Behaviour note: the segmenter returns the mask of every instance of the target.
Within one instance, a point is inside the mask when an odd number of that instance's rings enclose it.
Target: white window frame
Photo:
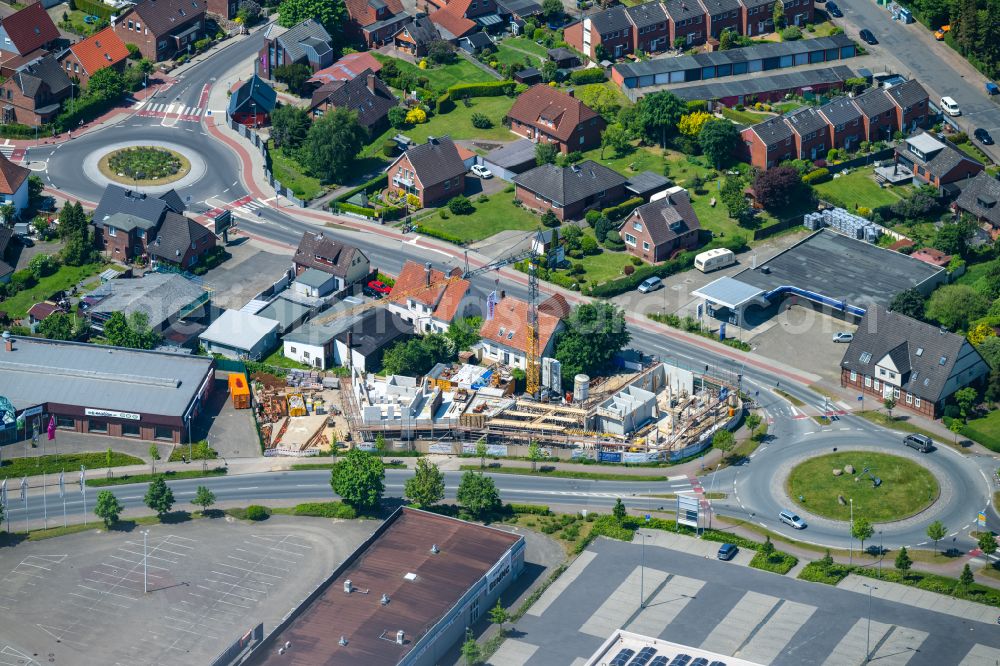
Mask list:
[[[850,373],[850,381],[855,382],[857,379],[857,372],[853,370]]]
[[[109,237],[116,237],[117,233],[117,229],[111,226],[107,227]]]
[[[865,387],[869,387],[869,389],[872,385],[872,380],[870,376],[865,376],[865,381],[864,383]]]
[[[921,404],[921,400],[919,397],[915,397],[914,400],[914,407],[916,408],[920,408]]]
[[[912,404],[913,402],[913,398],[912,394],[908,393],[906,395],[906,403],[908,404]]]

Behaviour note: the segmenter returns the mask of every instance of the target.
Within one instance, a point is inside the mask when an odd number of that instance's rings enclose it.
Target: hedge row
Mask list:
[[[584,84],[599,83],[605,81],[606,79],[604,70],[599,68],[590,68],[581,70],[573,71],[570,76],[571,80],[574,84]]]
[[[72,113],[68,110],[71,105],[64,103],[64,111],[57,116],[54,122],[59,131],[77,130],[81,121],[86,123],[100,116],[118,105],[120,98],[102,99],[97,97],[83,96],[74,99]]]
[[[382,173],[369,181],[345,193],[338,197],[331,203],[331,207],[340,202],[349,199],[359,193],[364,192],[369,194],[384,188],[388,183],[388,173]]]
[[[819,168],[802,177],[802,182],[806,184],[815,184],[825,182],[831,179],[830,173],[827,168]]]
[[[427,236],[436,238],[458,245],[464,245],[464,240],[452,234],[439,230],[426,227],[418,224],[415,229],[416,232]]]
[[[44,125],[38,128],[21,124],[12,123],[8,124],[0,125],[0,137],[11,138],[22,138],[20,139],[34,138],[37,130],[39,136],[45,136],[52,133],[48,125]]]
[[[454,100],[466,98],[512,95],[516,85],[514,81],[510,80],[497,81],[471,84],[457,84],[448,88],[447,93],[450,99]]]
[[[352,519],[357,518],[357,513],[353,507],[338,501],[333,501],[329,502],[323,502],[305,503],[295,506],[292,513],[297,516],[305,516],[331,518]]]
[[[111,7],[100,2],[93,2],[90,0],[74,0],[74,4],[76,9],[89,14],[95,15],[103,19],[110,21],[112,15],[114,11]]]
[[[551,512],[548,506],[532,504],[508,504],[509,509],[512,513],[519,514],[545,515],[549,515]]]
[[[375,209],[363,207],[343,202],[337,202],[336,207],[339,212],[353,213],[374,219],[377,215]]]
[[[643,197],[633,197],[620,204],[602,210],[601,214],[610,220],[615,221],[622,219],[632,212],[633,210],[644,202]]]
[[[393,221],[401,218],[406,214],[406,209],[402,207],[383,207],[379,212],[382,219],[388,221]]]
[[[445,93],[436,100],[436,112],[440,114],[445,114],[455,109],[455,106],[449,93]]]

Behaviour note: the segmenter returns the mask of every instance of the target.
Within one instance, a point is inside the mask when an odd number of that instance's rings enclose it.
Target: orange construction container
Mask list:
[[[241,374],[230,374],[228,382],[234,408],[237,409],[246,409],[250,407],[250,393],[245,376]]]

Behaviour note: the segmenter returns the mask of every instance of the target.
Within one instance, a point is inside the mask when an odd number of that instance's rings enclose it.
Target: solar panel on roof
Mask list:
[[[709,662],[707,658],[701,657],[697,657],[691,664],[691,666],[708,666]]]
[[[709,664],[709,666],[726,666],[726,663],[721,661],[714,661]]]
[[[690,655],[684,654],[678,654],[673,660],[669,666],[686,666],[692,659]]]
[[[658,655],[650,662],[649,666],[668,666],[669,657],[662,655]]]
[[[629,666],[646,666],[656,653],[656,648],[648,646],[642,648],[635,656],[629,664]]]
[[[626,666],[627,662],[635,655],[635,651],[624,647],[609,663],[609,666]]]

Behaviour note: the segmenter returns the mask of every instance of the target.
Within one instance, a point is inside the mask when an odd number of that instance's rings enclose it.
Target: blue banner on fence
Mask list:
[[[607,462],[618,463],[622,462],[622,452],[617,452],[601,451],[598,455],[598,460],[602,462]]]

